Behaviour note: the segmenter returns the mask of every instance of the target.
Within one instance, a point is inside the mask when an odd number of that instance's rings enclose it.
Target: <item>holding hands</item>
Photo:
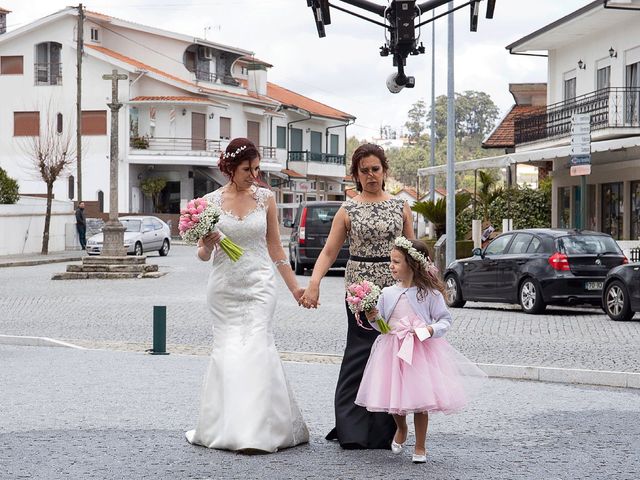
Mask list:
[[[319,304],[319,286],[311,282],[310,282],[304,290],[302,295],[298,301],[298,304],[308,309],[317,308]]]

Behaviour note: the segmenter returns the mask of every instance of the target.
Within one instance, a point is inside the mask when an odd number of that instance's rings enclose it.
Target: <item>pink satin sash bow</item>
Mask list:
[[[414,316],[410,317],[406,316],[401,318],[391,332],[397,336],[401,342],[401,347],[396,355],[410,365],[412,364],[414,341],[414,337],[417,336],[420,342],[431,336],[427,327],[422,320]]]

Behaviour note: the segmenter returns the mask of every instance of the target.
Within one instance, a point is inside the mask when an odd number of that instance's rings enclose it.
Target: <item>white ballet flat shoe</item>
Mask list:
[[[424,455],[413,454],[412,458],[412,462],[417,464],[418,463],[426,463],[426,451]]]
[[[404,445],[404,443],[401,444],[394,441],[392,441],[391,446],[391,450],[393,454],[398,454],[402,452]]]

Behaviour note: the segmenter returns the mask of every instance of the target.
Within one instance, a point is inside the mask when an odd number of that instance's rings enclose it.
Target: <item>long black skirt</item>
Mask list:
[[[376,330],[366,330],[358,325],[355,316],[347,307],[348,326],[347,341],[336,388],[334,404],[336,425],[325,438],[329,440],[338,440],[341,446],[346,449],[389,449],[396,429],[395,423],[391,415],[384,413],[373,413],[354,403],[368,358],[373,343],[379,334]],[[366,327],[370,326],[362,316]]]

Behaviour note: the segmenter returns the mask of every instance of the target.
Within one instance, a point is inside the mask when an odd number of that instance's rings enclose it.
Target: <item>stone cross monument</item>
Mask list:
[[[122,105],[118,100],[118,80],[127,80],[127,75],[123,74],[118,74],[118,70],[114,69],[111,74],[102,75],[103,80],[111,80],[112,84],[112,97],[111,101],[108,105],[111,111],[110,166],[110,190],[109,217],[108,221],[103,228],[103,246],[102,255],[107,256],[122,256],[127,255],[124,246],[124,231],[125,229],[118,219],[118,113]]]

